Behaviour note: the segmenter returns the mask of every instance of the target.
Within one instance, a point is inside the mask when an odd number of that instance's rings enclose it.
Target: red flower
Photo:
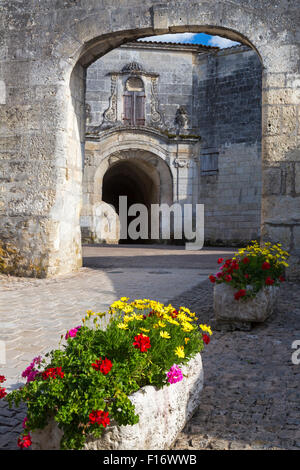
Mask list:
[[[202,337],[205,344],[209,344],[210,340],[210,337],[208,335],[204,334],[203,333]]]
[[[6,389],[4,388],[0,388],[0,399],[3,399],[7,394]]]
[[[280,283],[281,282],[285,282],[285,280],[284,276],[280,275],[282,276],[279,276]]]
[[[232,268],[236,270],[240,269],[239,268],[239,265],[237,261],[235,260],[233,260],[232,264]]]
[[[227,274],[224,279],[226,280],[224,281],[230,282],[232,280],[232,276],[229,274]]]
[[[249,279],[249,274],[245,274],[244,278],[245,277],[247,279]]]
[[[250,261],[251,260],[247,257],[244,257],[246,258],[242,258],[244,259],[242,260],[244,264],[248,264]]]
[[[105,375],[107,375],[110,371],[112,368],[112,363],[109,359],[105,358],[103,361],[101,357],[100,356],[99,360],[96,360],[96,362],[90,365],[94,368],[94,369],[99,371]]]
[[[135,336],[133,344],[136,349],[140,349],[141,352],[146,352],[147,350],[147,349],[151,348],[150,339],[149,337],[143,335],[143,334],[139,334],[141,335]]]
[[[105,412],[101,410],[93,410],[89,415],[89,423],[91,424],[95,424],[96,422],[99,426],[101,425],[105,428],[106,426],[110,424],[110,420],[108,416],[108,412]]]
[[[267,261],[263,263],[262,266],[262,270],[267,270],[271,268],[270,262],[269,264]]]
[[[268,285],[273,285],[275,281],[268,276],[265,281],[265,284]]]
[[[6,382],[6,380],[5,376],[2,376],[1,374],[0,379],[0,383],[3,383],[5,380]]]
[[[218,264],[220,264],[225,260],[223,258],[219,258],[218,260]]]
[[[209,278],[212,283],[215,283],[216,281],[216,277],[212,275],[210,275]]]
[[[62,372],[62,368],[61,367],[58,367],[54,368],[49,368],[42,373],[42,376],[44,380],[47,380],[48,378],[52,378],[56,379],[58,377],[63,378],[64,376],[64,372]]]
[[[244,289],[240,289],[239,291],[234,294],[235,299],[238,300],[242,297],[244,297],[246,294],[246,290]]]
[[[219,279],[222,277],[223,273],[219,272],[216,274],[216,277]]]
[[[227,259],[225,262],[224,266],[227,267],[229,267],[232,261],[232,259]]]
[[[21,449],[30,447],[32,443],[30,433],[26,434],[28,435],[25,435],[18,439],[18,445]]]
[[[173,313],[170,314],[173,319],[177,317],[178,313],[179,312],[175,309],[173,312]]]

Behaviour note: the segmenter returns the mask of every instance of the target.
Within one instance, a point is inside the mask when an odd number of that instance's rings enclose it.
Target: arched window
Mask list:
[[[145,125],[145,99],[144,84],[142,80],[138,77],[130,77],[126,82],[125,86],[124,101],[124,124],[129,125],[135,125],[140,126]]]

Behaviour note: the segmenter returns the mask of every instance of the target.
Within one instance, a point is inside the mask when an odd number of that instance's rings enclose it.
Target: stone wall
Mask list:
[[[250,240],[260,238],[261,205],[261,111],[262,67],[258,55],[244,46],[239,46],[220,51],[206,58],[199,55],[198,66],[198,91],[197,108],[202,139],[201,159],[208,155],[217,159],[217,171],[206,172],[200,171],[199,200],[205,204],[205,230],[206,238],[212,244],[243,244]]]

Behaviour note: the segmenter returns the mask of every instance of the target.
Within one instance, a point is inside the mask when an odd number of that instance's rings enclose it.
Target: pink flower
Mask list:
[[[183,375],[181,370],[178,365],[174,364],[167,373],[168,381],[171,384],[173,384],[182,380],[183,380]]]
[[[74,328],[69,330],[66,334],[65,337],[66,341],[69,337],[76,337],[77,334],[79,329],[82,327],[80,326],[78,326]]]
[[[29,420],[27,419],[29,418],[25,417],[22,424],[23,429],[26,429],[26,422]]]
[[[35,357],[29,366],[22,372],[22,376],[23,378],[27,378],[27,383],[28,383],[35,380],[36,375],[39,373],[36,369],[35,371],[35,367],[36,363],[39,366],[42,361],[42,357],[40,356],[36,357]]]

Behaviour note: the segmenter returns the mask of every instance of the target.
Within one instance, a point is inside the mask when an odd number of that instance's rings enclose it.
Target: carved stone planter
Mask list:
[[[101,439],[96,439],[92,436],[88,438],[84,450],[161,450],[168,449],[173,443],[180,432],[196,410],[200,402],[200,396],[203,386],[203,372],[201,355],[197,354],[187,365],[181,367],[184,377],[182,381],[162,388],[158,390],[152,386],[144,387],[129,397],[135,406],[136,412],[139,416],[139,422],[132,426],[125,426],[111,425],[105,429]],[[32,433],[32,450],[52,450],[60,448],[60,441],[63,434],[53,419],[43,430]]]
[[[267,286],[260,290],[254,298],[244,301],[241,299],[237,301],[234,297],[234,293],[238,290],[224,283],[214,285],[214,308],[216,324],[215,327],[220,329],[231,330],[236,329],[247,330],[251,329],[252,323],[260,323],[265,321],[272,313],[278,297],[279,287],[275,286]]]

